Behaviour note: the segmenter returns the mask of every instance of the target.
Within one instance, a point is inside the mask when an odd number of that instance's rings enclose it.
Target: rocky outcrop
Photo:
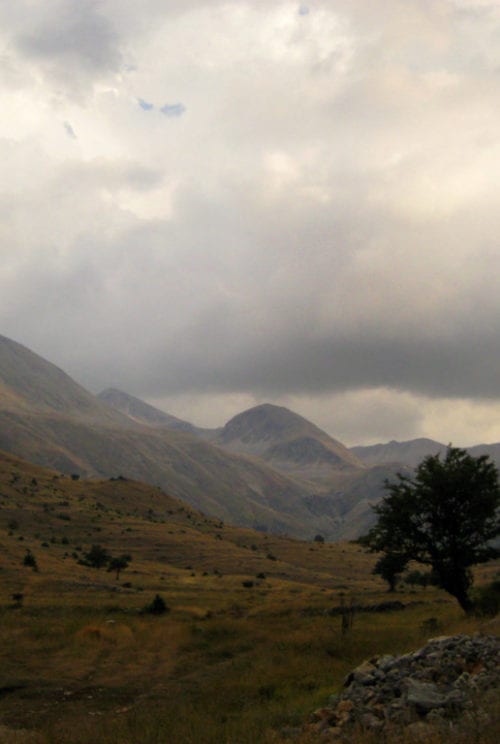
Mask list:
[[[346,739],[355,725],[362,729],[383,732],[393,726],[407,726],[418,728],[433,723],[438,725],[461,717],[474,708],[478,699],[487,691],[500,690],[500,639],[495,636],[457,636],[432,638],[421,650],[401,656],[384,655],[366,661],[351,672],[345,680],[343,693],[330,697],[328,706],[315,711],[307,728],[310,732],[317,732],[324,742]]]

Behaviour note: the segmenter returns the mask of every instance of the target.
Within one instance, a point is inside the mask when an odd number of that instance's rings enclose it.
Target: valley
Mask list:
[[[420,587],[404,575],[395,594],[373,573],[376,557],[355,541],[373,522],[371,504],[381,497],[383,481],[397,470],[410,473],[415,454],[431,445],[421,442],[349,449],[310,422],[286,408],[265,404],[243,412],[218,429],[202,430],[117,390],[95,397],[59,369],[13,341],[0,338],[0,742],[7,744],[137,744],[259,744],[316,744],[318,739],[308,722],[312,711],[326,705],[353,667],[370,657],[415,651],[431,631],[446,634],[481,632],[498,634],[498,618],[464,615],[449,595],[434,587]],[[500,576],[499,560],[475,569],[477,591]],[[482,744],[497,741],[499,730],[489,723],[479,728]],[[350,741],[371,742],[370,733],[353,732]],[[495,699],[484,714],[489,722],[498,714]],[[473,731],[464,724],[461,734],[469,741]],[[92,556],[104,559],[100,569]]]
[[[38,744],[108,742],[203,742],[282,743],[288,728],[299,731],[311,712],[341,688],[342,680],[352,667],[374,654],[406,652],[425,642],[429,618],[442,633],[469,632],[485,627],[494,632],[498,625],[480,618],[465,618],[449,596],[434,588],[418,589],[402,583],[396,595],[388,595],[385,585],[371,574],[375,558],[357,544],[299,541],[230,526],[194,511],[157,488],[122,478],[85,480],[36,466],[6,454],[0,455],[0,567],[0,741],[34,741]],[[112,555],[129,554],[131,561],[120,575],[84,564],[92,545],[101,545]],[[478,569],[478,585],[499,575],[499,562]],[[355,606],[352,630],[342,632],[341,607]],[[156,595],[160,595],[169,610],[158,616],[147,611]],[[28,553],[35,557],[37,570],[23,563]]]

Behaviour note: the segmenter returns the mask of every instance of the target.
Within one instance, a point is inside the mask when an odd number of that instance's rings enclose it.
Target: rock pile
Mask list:
[[[354,723],[363,729],[381,732],[392,725],[421,727],[422,722],[438,724],[461,715],[473,708],[479,694],[497,688],[500,692],[500,638],[493,636],[457,636],[432,638],[421,650],[402,656],[380,656],[365,662],[349,674],[344,683],[344,690],[340,695],[332,696],[327,707],[315,711],[306,729],[321,734],[321,741],[335,741],[343,738]]]

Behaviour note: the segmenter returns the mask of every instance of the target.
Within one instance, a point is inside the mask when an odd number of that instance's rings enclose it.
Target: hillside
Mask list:
[[[132,552],[135,560],[154,560],[181,569],[189,562],[195,571],[210,570],[215,566],[226,574],[246,574],[265,570],[270,577],[274,574],[296,581],[303,580],[309,583],[328,581],[327,574],[320,575],[322,571],[330,571],[330,558],[326,557],[330,550],[336,555],[337,570],[346,576],[348,572],[347,561],[340,557],[345,547],[332,546],[315,556],[308,556],[310,544],[229,525],[195,510],[157,487],[126,478],[87,479],[66,475],[25,461],[0,450],[0,492],[2,496],[0,515],[0,536],[5,550],[5,532],[10,531],[14,539],[8,551],[23,554],[28,547],[40,555],[40,540],[48,542],[46,549],[60,559],[66,544],[83,546],[78,552],[95,542],[104,543],[112,553]],[[366,563],[359,550],[352,548],[349,552],[352,569],[352,554],[358,555],[361,566]],[[265,557],[271,550],[280,557],[278,562]],[[349,572],[354,580],[358,573],[357,569]],[[23,539],[21,545],[17,539],[20,535]]]
[[[373,523],[372,505],[382,496],[385,479],[394,476],[395,468],[390,466],[365,467],[339,442],[307,420],[284,407],[264,404],[237,415],[226,424],[212,443],[229,453],[239,453],[251,457],[254,465],[271,467],[278,478],[285,475],[300,483],[305,494],[301,500],[306,509],[306,523],[329,540],[357,537]],[[142,421],[151,420],[153,428],[158,422],[169,422],[170,416],[124,393],[107,396],[111,404],[119,405],[121,412],[126,413],[130,404],[133,412],[146,411],[148,416],[141,416]],[[264,529],[265,523],[256,521],[253,525]],[[288,529],[289,534],[306,535]]]
[[[302,542],[234,527],[200,514],[157,488],[123,478],[100,480],[78,479],[30,464],[0,451],[0,620],[0,742],[92,744],[156,744],[162,742],[217,744],[236,740],[241,744],[287,744],[292,730],[298,744],[317,741],[316,730],[302,725],[313,720],[311,712],[331,703],[349,672],[365,659],[402,653],[419,648],[428,629],[447,635],[475,631],[498,632],[498,621],[463,617],[456,603],[436,588],[418,589],[400,586],[396,595],[388,595],[385,585],[371,573],[375,557],[357,545]],[[85,555],[96,544],[114,556],[129,555],[130,561],[120,573],[89,565]],[[489,705],[465,740],[493,744],[491,718],[499,708]],[[481,567],[478,583],[490,580],[498,570],[498,563]],[[152,611],[156,595],[167,605],[163,615]],[[340,621],[347,607],[352,621],[347,632]],[[365,742],[357,730],[351,742]],[[466,676],[473,681],[479,668]]]
[[[17,343],[0,336],[0,448],[41,465],[52,467],[63,473],[105,477],[124,476],[157,486],[208,515],[236,524],[269,532],[307,538],[320,534],[329,540],[357,537],[373,520],[371,504],[382,496],[384,478],[393,475],[394,466],[367,467],[348,449],[310,422],[286,408],[265,404],[246,411],[231,419],[213,440],[206,440],[207,431],[181,429],[192,426],[126,394],[114,391],[97,398],[80,386],[61,370]]]
[[[170,493],[208,514],[241,525],[274,532],[309,537],[320,531],[326,535],[335,534],[334,521],[311,514],[304,497],[311,491],[307,484],[270,468],[266,463],[224,451],[188,432],[167,430],[138,423],[90,394],[60,370],[15,342],[0,337],[0,448],[39,464],[55,468],[66,473],[77,473],[87,476],[124,476],[162,487]]]
[[[105,426],[131,426],[130,422],[116,410],[103,403],[77,383],[64,372],[54,365],[20,344],[0,335],[0,405],[2,410],[25,411],[32,413],[53,414],[63,415]]]
[[[198,428],[192,424],[162,411],[131,395],[115,388],[108,388],[97,395],[97,398],[105,403],[138,423],[157,428],[161,428],[188,432],[197,434],[201,434],[204,430]]]

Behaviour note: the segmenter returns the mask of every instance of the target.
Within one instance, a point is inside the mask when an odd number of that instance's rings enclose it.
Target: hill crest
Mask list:
[[[338,468],[363,468],[361,461],[340,442],[300,415],[286,408],[268,403],[264,403],[240,413],[227,422],[215,442],[224,448],[237,452],[259,456],[278,467],[290,469],[296,466],[304,466],[327,465]]]

